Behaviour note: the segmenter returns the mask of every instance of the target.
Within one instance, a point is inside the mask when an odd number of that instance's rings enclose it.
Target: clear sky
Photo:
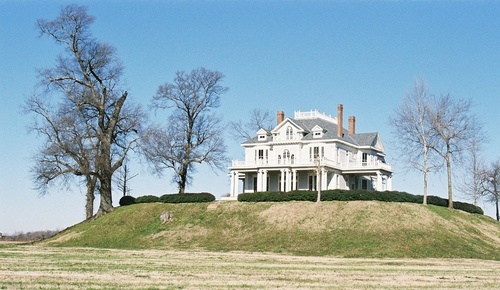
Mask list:
[[[200,66],[220,71],[226,75],[224,84],[231,89],[223,97],[219,111],[226,121],[245,120],[250,110],[256,108],[272,111],[283,110],[287,116],[293,116],[294,110],[306,111],[316,109],[335,116],[337,103],[344,104],[344,116],[356,115],[357,132],[379,132],[386,148],[387,158],[395,171],[394,188],[421,195],[422,185],[420,174],[402,172],[392,148],[393,137],[387,120],[412,86],[416,76],[424,78],[433,94],[450,93],[459,98],[472,98],[476,104],[474,111],[485,125],[490,142],[484,145],[486,160],[500,159],[500,136],[500,2],[494,1],[192,1],[104,1],[80,1],[96,19],[91,29],[95,37],[114,46],[125,67],[124,76],[129,96],[146,107],[160,84],[173,80],[176,70],[189,71]],[[63,229],[84,219],[84,187],[67,190],[53,187],[48,195],[38,196],[30,179],[31,156],[40,145],[36,136],[26,132],[30,117],[21,113],[21,105],[32,92],[37,81],[36,69],[52,67],[62,48],[47,38],[40,38],[34,22],[39,18],[54,19],[66,1],[0,1],[0,232],[9,233],[43,230]],[[139,175],[131,180],[132,195],[173,193],[177,190],[170,182],[170,176],[159,178],[148,173],[146,166],[134,161],[130,173]],[[188,192],[210,191],[218,198],[229,191],[227,172],[214,173],[201,165]],[[431,177],[430,195],[446,196],[445,172]],[[228,154],[231,159],[243,159],[243,150],[235,140],[227,137]],[[492,206],[486,205],[486,214],[493,215]],[[117,191],[113,202],[118,203],[120,195]],[[465,200],[456,192],[455,200]],[[166,117],[158,111],[155,118]]]

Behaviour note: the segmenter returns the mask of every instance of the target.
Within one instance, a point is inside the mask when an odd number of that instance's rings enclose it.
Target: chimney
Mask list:
[[[348,126],[349,134],[355,134],[355,122],[356,120],[355,116],[349,116],[348,122]]]
[[[277,111],[277,125],[279,125],[282,121],[283,123],[284,117],[285,115],[283,111]]]
[[[337,118],[338,128],[337,133],[339,137],[343,137],[343,106],[342,104],[338,104],[338,111]]]

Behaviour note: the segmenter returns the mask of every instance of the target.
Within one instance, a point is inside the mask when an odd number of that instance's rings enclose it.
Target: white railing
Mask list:
[[[318,111],[319,110],[312,110],[308,112],[295,111],[294,114],[294,118],[297,119],[308,119],[319,118],[332,122],[336,124],[337,122],[337,118],[330,116],[332,115],[327,115]]]
[[[317,161],[308,158],[306,159],[259,159],[254,161],[250,161],[232,160],[232,168],[250,168],[257,167],[262,168],[269,167],[292,166],[290,167],[298,166],[308,166],[313,167],[317,166]],[[319,165],[328,167],[346,170],[347,169],[360,169],[358,170],[367,169],[380,169],[391,170],[391,165],[380,161],[368,162],[346,162],[342,163],[327,159],[328,158],[322,158]]]

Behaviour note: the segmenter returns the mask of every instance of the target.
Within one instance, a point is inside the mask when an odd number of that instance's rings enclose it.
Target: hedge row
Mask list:
[[[195,193],[173,194],[167,194],[160,196],[160,201],[166,203],[185,203],[206,202],[210,202],[215,201],[215,196],[210,193],[206,192],[201,192],[203,193]]]
[[[151,195],[142,196],[135,198],[132,196],[123,196],[119,202],[120,206],[124,206],[139,203],[151,203],[155,202],[172,203],[188,203],[207,202],[211,202],[215,200],[215,196],[211,194],[206,192],[200,193],[194,193],[172,194],[166,194],[159,197]]]
[[[355,190],[327,190],[321,192],[321,201],[352,201],[356,200],[369,201],[400,202],[423,203],[423,196],[419,195],[413,195],[407,192],[391,191],[387,191],[381,192],[377,191]],[[244,193],[238,195],[238,201],[245,202],[274,202],[297,201],[317,201],[317,191],[292,191],[290,192],[262,192]],[[479,207],[471,204],[460,202],[453,202],[454,208],[471,213],[483,214],[483,210]],[[448,199],[441,198],[436,196],[427,196],[427,203],[432,205],[448,207]]]

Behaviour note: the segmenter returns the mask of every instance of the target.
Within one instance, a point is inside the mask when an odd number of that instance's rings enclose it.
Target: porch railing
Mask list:
[[[260,159],[248,161],[234,160],[232,162],[232,168],[250,169],[252,168],[281,167],[279,166],[296,167],[315,167],[318,165],[317,160],[313,159],[291,159]],[[344,170],[349,169],[358,170],[369,169],[380,169],[391,170],[391,165],[380,161],[379,160],[371,162],[338,162],[327,158],[323,158],[319,160],[321,166],[335,168]]]

